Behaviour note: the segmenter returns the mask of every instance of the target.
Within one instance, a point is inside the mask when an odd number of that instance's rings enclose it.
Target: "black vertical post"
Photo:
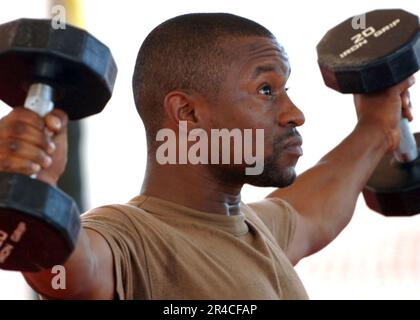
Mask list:
[[[82,172],[82,160],[81,143],[83,136],[82,127],[80,122],[76,122],[70,121],[68,131],[68,159],[66,169],[58,183],[58,187],[72,197],[78,205],[81,212],[86,211],[84,200],[84,190]]]

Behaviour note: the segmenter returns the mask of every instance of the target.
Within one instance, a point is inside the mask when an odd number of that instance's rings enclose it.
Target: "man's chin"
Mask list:
[[[247,183],[254,186],[265,187],[269,187],[282,188],[292,185],[296,178],[296,173],[294,167],[290,167],[280,170],[276,169],[272,170],[266,167],[262,174],[255,176],[248,176],[248,180]]]

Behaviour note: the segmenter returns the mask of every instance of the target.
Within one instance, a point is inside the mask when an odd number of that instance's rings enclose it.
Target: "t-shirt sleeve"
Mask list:
[[[289,204],[285,201],[279,198],[265,198],[264,200],[247,204],[254,211],[267,227],[281,248],[286,252],[295,232],[298,212]]]
[[[145,275],[141,274],[146,271],[144,267],[142,270],[135,270],[140,268],[143,253],[139,252],[138,241],[136,246],[136,233],[130,220],[123,212],[112,206],[107,206],[94,209],[86,213],[81,216],[82,224],[83,228],[93,230],[101,235],[107,242],[112,252],[114,265],[115,289],[117,298],[121,300],[132,299],[133,295],[133,282],[136,281],[136,286],[147,283]]]

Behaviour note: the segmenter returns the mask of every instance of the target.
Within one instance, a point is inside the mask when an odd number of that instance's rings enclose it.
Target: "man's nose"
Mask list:
[[[287,101],[280,106],[279,122],[280,126],[287,127],[297,127],[303,125],[305,121],[305,119],[304,115],[300,109],[287,97]]]

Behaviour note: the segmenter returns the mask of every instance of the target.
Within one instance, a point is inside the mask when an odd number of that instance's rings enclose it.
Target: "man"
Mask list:
[[[146,130],[148,145],[147,168],[141,194],[124,205],[112,205],[94,209],[82,216],[83,226],[75,251],[66,263],[66,290],[54,290],[51,285],[52,272],[24,273],[25,278],[34,289],[46,298],[67,299],[306,299],[307,295],[292,265],[330,243],[350,221],[359,194],[379,161],[386,152],[394,150],[399,142],[399,122],[402,112],[411,119],[407,89],[414,83],[413,77],[379,94],[354,96],[359,121],[352,133],[314,167],[296,178],[294,167],[302,153],[300,136],[296,128],[304,123],[304,116],[288,97],[286,85],[291,69],[284,50],[268,30],[254,22],[234,15],[213,13],[183,15],[164,22],[149,34],[140,49],[133,78],[135,101]],[[0,167],[2,171],[20,172],[28,175],[37,173],[39,179],[54,185],[64,170],[66,159],[66,116],[57,109],[43,119],[30,111],[18,108],[0,121]],[[158,155],[162,140],[157,138],[161,129],[171,129],[179,142],[182,134],[181,123],[187,124],[187,134],[198,129],[209,135],[212,129],[264,129],[264,169],[259,175],[247,175],[245,163],[215,164],[161,164]],[[245,183],[266,187],[272,186],[280,188],[259,202],[247,205],[241,202],[240,191]]]

